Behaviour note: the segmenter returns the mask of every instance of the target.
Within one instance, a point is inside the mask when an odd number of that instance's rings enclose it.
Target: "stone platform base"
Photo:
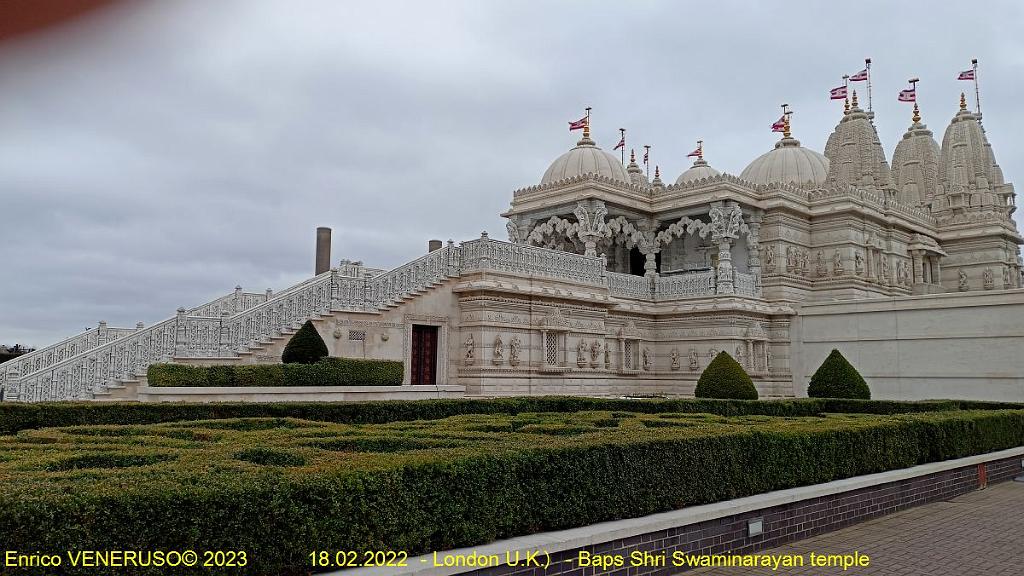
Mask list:
[[[293,387],[158,387],[142,386],[137,389],[137,400],[145,402],[276,402],[400,400],[415,400],[441,398],[461,398],[465,396],[465,387],[456,385],[406,385],[402,386]]]

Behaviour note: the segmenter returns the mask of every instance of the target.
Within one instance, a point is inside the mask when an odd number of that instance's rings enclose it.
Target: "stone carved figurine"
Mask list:
[[[843,274],[844,270],[842,261],[842,257],[839,251],[837,249],[833,254],[833,273],[835,276],[839,276]]]
[[[606,341],[603,347],[604,364],[606,369],[609,369],[611,364],[610,355],[610,347]]]
[[[496,335],[493,345],[493,351],[492,360],[493,364],[498,365],[502,364],[504,360],[504,344],[502,339],[500,335]]]
[[[699,367],[699,363],[697,350],[694,348],[690,348],[689,355],[689,367],[691,371],[696,371]]]
[[[969,286],[968,277],[964,270],[960,269],[958,272],[958,287],[959,291],[969,291]]]
[[[577,350],[577,366],[583,368],[586,364],[586,354],[587,346],[584,340],[581,338],[578,343]]]
[[[510,342],[510,346],[509,361],[510,365],[515,366],[519,364],[519,358],[520,352],[521,342],[518,336],[514,336]]]
[[[989,290],[994,288],[994,276],[993,272],[991,268],[986,268],[983,272],[983,285],[984,289]]]
[[[651,354],[648,348],[644,346],[642,353],[642,363],[644,371],[649,371],[651,368]]]
[[[465,362],[468,366],[475,362],[474,341],[472,334],[470,334],[465,341],[464,345],[466,349],[465,354]]]
[[[775,253],[773,247],[769,244],[765,249],[765,266],[766,272],[775,272]]]
[[[864,259],[860,251],[856,251],[855,254],[855,274],[859,276],[863,274],[864,268]]]
[[[1004,289],[1008,289],[1012,288],[1010,277],[1010,271],[1008,267],[1003,267],[1003,283]]]
[[[680,370],[679,353],[677,349],[673,348],[671,351],[671,370]]]
[[[590,348],[590,353],[591,367],[597,367],[599,363],[601,352],[601,346],[598,340],[595,339],[592,344]]]

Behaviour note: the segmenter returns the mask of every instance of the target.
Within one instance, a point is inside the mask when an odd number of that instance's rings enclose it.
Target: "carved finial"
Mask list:
[[[635,149],[631,149],[630,156],[630,161],[631,163],[635,163]]]
[[[913,109],[913,113],[912,120],[915,124],[920,122],[921,118],[919,113],[919,109],[917,103],[915,102]]]
[[[844,115],[848,115],[850,111],[850,102],[849,97],[845,98],[844,107]]]
[[[660,173],[659,166],[656,165],[655,174],[655,178],[659,178],[660,177]]]
[[[790,112],[787,112],[784,117],[783,136],[785,138],[790,138],[791,136]]]
[[[857,108],[858,106],[858,99],[856,90],[855,89],[852,93],[852,100],[851,104],[853,108]]]
[[[962,91],[960,97],[960,103],[959,103],[961,112],[962,111],[966,111],[967,107],[965,95]]]
[[[586,107],[586,120],[584,125],[584,129],[583,136],[586,140],[590,138],[590,115],[591,107]]]
[[[482,231],[481,234],[481,238],[488,238],[488,234],[486,231]]]
[[[697,154],[698,160],[704,159],[703,158],[703,140],[698,140],[697,143]]]

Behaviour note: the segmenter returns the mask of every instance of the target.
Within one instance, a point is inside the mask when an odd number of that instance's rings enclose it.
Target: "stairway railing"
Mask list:
[[[105,344],[135,333],[145,328],[141,323],[134,328],[108,327],[105,321],[100,321],[96,329],[90,329],[52,345],[32,351],[0,365],[0,388],[7,390],[6,397],[10,396],[11,384],[22,375],[26,375],[40,371]],[[206,316],[211,315],[218,315],[225,310],[242,311],[266,300],[272,293],[245,293],[239,285],[234,291],[190,310],[189,314]]]

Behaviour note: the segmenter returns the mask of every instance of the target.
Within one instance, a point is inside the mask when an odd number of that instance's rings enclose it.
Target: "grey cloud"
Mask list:
[[[794,135],[820,151],[841,112],[825,95],[845,74],[858,71],[865,56],[873,57],[875,121],[889,155],[909,123],[910,109],[894,99],[909,76],[919,76],[922,113],[939,140],[954,111],[959,90],[972,88],[954,77],[974,57],[981,59],[985,126],[1008,180],[1019,178],[1024,117],[1015,101],[1024,72],[1021,6],[1009,0],[970,10],[940,4],[783,2],[364,2],[257,0],[133,2],[66,28],[0,45],[0,240],[8,250],[0,267],[0,341],[43,345],[104,319],[114,325],[159,321],[180,305],[194,305],[228,292],[238,283],[252,291],[286,287],[311,273],[314,226],[334,227],[334,258],[356,258],[381,267],[396,266],[424,251],[427,238],[465,240],[487,230],[502,238],[502,219],[513,189],[536,183],[550,161],[573,145],[578,135],[565,132],[565,122],[594,106],[594,135],[609,150],[625,126],[630,147],[653,144],[652,157],[669,181],[689,165],[684,155],[702,138],[713,166],[735,174],[775,142],[768,129],[783,101],[794,105]]]

